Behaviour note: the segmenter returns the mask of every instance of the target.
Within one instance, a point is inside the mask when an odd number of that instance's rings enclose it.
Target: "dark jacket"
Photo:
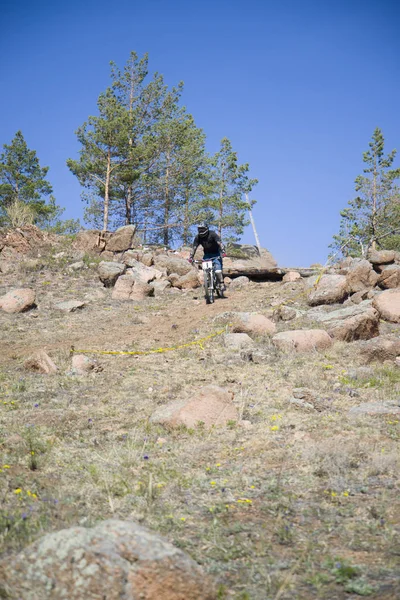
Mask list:
[[[197,249],[200,244],[203,247],[205,255],[220,255],[226,251],[217,233],[210,230],[206,236],[202,237],[201,238],[198,234],[195,238],[193,244],[192,256],[194,256]]]

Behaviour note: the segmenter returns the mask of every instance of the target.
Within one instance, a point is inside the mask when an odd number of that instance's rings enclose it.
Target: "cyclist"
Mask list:
[[[222,260],[226,255],[225,249],[217,233],[210,230],[208,224],[204,223],[198,224],[198,233],[194,240],[193,245],[192,253],[189,259],[189,262],[193,262],[195,254],[199,245],[203,246],[204,252],[203,260],[213,260],[217,281],[222,291],[226,290],[225,289],[222,270]]]

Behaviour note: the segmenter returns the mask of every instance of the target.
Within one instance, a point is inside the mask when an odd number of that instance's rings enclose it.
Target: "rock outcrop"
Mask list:
[[[200,567],[187,555],[162,538],[133,522],[116,520],[107,520],[91,528],[76,527],[48,534],[23,550],[19,555],[0,564],[0,577],[3,589],[13,597],[28,600],[122,600],[213,600],[217,598],[213,584]]]

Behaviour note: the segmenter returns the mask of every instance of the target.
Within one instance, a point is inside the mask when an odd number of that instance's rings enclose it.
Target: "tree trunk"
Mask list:
[[[125,204],[126,209],[125,214],[125,225],[133,224],[132,223],[132,205],[133,201],[132,192],[132,185],[129,185]]]
[[[109,192],[111,172],[111,151],[109,148],[107,156],[107,167],[106,174],[105,187],[104,206],[103,231],[107,231],[108,226],[109,212]]]
[[[166,170],[165,193],[164,216],[164,224],[165,226],[164,231],[163,242],[166,247],[169,243],[169,232],[168,225],[170,206],[169,182],[169,166]],[[166,158],[169,159],[169,157]]]
[[[261,254],[261,247],[257,231],[256,229],[254,220],[252,212],[251,205],[248,198],[248,194],[247,193],[245,194],[247,205],[248,203],[248,211],[250,220],[255,238],[256,243],[260,256]]]
[[[376,152],[374,157],[374,161],[373,184],[373,201],[372,224],[372,232],[373,236],[371,245],[373,250],[376,250],[376,225],[377,203],[377,191],[376,187],[377,181]]]
[[[186,245],[189,243],[188,236],[189,238],[189,188],[190,187],[186,186],[185,195],[185,212],[184,221],[183,240],[183,244]]]

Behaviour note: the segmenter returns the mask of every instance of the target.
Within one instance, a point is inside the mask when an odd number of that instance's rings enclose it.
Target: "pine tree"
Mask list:
[[[400,169],[391,169],[396,153],[395,149],[385,157],[384,150],[384,138],[381,130],[376,127],[369,145],[369,150],[363,154],[363,162],[367,165],[364,169],[364,175],[359,175],[355,181],[355,190],[360,194],[354,199],[349,201],[347,207],[341,211],[341,220],[339,233],[334,236],[334,241],[330,246],[334,251],[351,256],[365,256],[370,248],[383,247],[400,232],[399,210],[400,196],[400,191],[395,182],[400,176]]]
[[[15,204],[27,205],[32,215],[32,220],[35,222],[41,218],[51,217],[58,208],[54,202],[46,205],[46,197],[52,193],[52,186],[46,179],[49,167],[41,167],[35,151],[29,149],[21,131],[18,131],[9,145],[3,145],[4,151],[0,156],[0,219],[5,222],[7,208]]]
[[[109,224],[110,212],[112,208],[113,199],[110,195],[116,178],[117,170],[121,168],[125,161],[123,149],[127,144],[128,129],[126,112],[120,104],[112,89],[109,88],[98,97],[98,105],[99,115],[90,117],[76,132],[78,139],[82,146],[79,161],[68,159],[67,164],[71,171],[78,179],[82,186],[91,190],[95,198],[102,197],[103,231],[107,230]]]
[[[220,237],[224,236],[227,241],[237,241],[243,233],[245,225],[249,224],[245,216],[250,204],[243,198],[243,193],[250,190],[258,181],[248,179],[249,166],[246,162],[243,166],[238,164],[237,154],[232,148],[232,143],[225,137],[221,142],[221,150],[214,155],[211,162],[211,177],[213,189],[212,195],[206,201],[205,206],[214,212],[214,222],[217,226]]]

